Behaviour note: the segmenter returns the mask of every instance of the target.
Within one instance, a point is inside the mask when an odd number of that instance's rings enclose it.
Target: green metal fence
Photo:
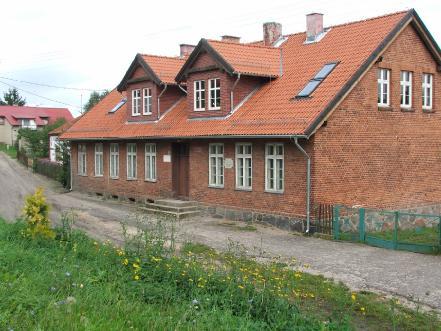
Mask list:
[[[333,235],[335,240],[347,240],[357,242],[362,242],[370,245],[389,249],[402,250],[423,253],[441,253],[441,215],[421,214],[397,211],[379,210],[360,208],[354,208],[342,206],[334,206],[333,215]]]

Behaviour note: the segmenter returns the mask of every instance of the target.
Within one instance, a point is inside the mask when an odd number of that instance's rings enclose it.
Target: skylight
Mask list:
[[[114,113],[124,105],[127,101],[127,99],[125,98],[123,99],[112,109],[107,113]]]
[[[337,66],[338,62],[331,62],[333,63],[328,63],[324,65],[314,77],[314,78],[309,81],[306,85],[296,96],[296,98],[303,98],[310,97],[310,96],[320,84],[333,70],[336,66]]]

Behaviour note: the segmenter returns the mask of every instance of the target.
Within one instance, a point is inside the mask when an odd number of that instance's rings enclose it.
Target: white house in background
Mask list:
[[[67,108],[52,108],[38,107],[16,106],[0,106],[0,142],[9,145],[14,145],[16,141],[19,128],[24,128],[37,129],[49,124],[55,123],[59,119],[63,118],[68,122],[72,122],[73,116]]]

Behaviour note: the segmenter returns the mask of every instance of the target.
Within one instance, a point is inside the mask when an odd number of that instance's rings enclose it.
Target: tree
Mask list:
[[[87,112],[99,102],[107,95],[110,93],[108,92],[110,91],[106,90],[102,92],[93,91],[90,95],[88,102],[85,104],[83,108],[84,112]]]
[[[20,106],[24,106],[26,103],[26,99],[19,95],[18,90],[15,88],[11,88],[8,90],[9,91],[4,93],[3,102],[0,98],[0,105]]]

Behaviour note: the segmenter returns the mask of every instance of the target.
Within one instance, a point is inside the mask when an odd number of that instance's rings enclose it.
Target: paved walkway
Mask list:
[[[241,224],[212,218],[195,218],[181,223],[179,227],[181,237],[206,244],[218,250],[226,250],[229,241],[240,243],[247,249],[250,255],[260,255],[263,251],[268,256],[278,256],[289,259],[295,257],[299,262],[310,265],[309,271],[315,274],[319,274],[341,281],[354,290],[371,290],[401,297],[441,310],[441,256],[435,256],[381,249],[364,245],[336,242],[294,235],[275,228],[256,225],[257,231],[245,231],[238,228]],[[52,219],[57,220],[62,211],[73,208],[79,216],[75,225],[98,239],[109,239],[121,244],[122,240],[120,221],[137,212],[134,205],[108,201],[76,192],[64,193],[56,183],[33,173],[5,155],[0,152],[0,215],[10,220],[15,219],[20,213],[25,195],[30,193],[38,186],[45,187],[48,200],[52,205]]]

